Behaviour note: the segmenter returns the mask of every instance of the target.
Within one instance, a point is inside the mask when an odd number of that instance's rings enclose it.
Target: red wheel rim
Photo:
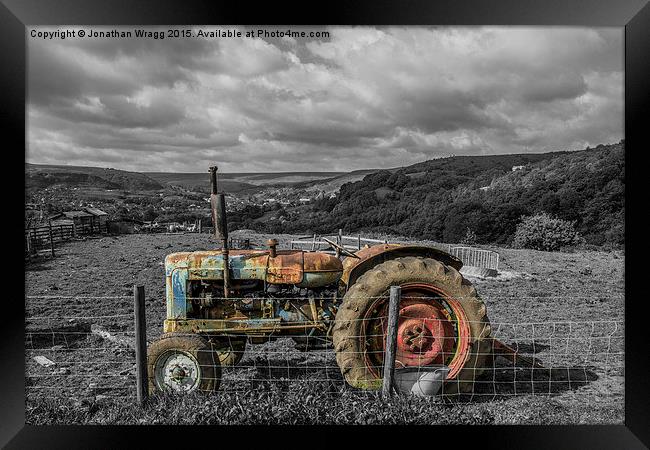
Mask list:
[[[422,283],[410,283],[402,285],[402,292],[397,333],[396,367],[420,367],[435,364],[446,364],[450,369],[446,379],[453,379],[461,370],[469,356],[470,330],[461,303],[434,286]],[[383,363],[388,305],[388,296],[375,300],[364,317],[363,338],[366,366],[373,375],[379,377]]]

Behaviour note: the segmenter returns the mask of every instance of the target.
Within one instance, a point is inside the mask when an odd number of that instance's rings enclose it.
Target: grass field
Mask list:
[[[119,338],[133,338],[132,285],[144,284],[146,292],[148,341],[160,336],[165,315],[163,259],[167,253],[215,248],[214,242],[208,234],[159,234],[106,237],[70,242],[57,249],[57,258],[31,262],[26,269],[26,346],[27,424],[215,423],[467,423],[478,424],[623,423],[622,323],[624,315],[623,252],[583,251],[554,253],[494,248],[501,254],[500,275],[492,279],[471,279],[486,304],[495,335],[509,344],[521,344],[520,350],[535,356],[550,369],[532,373],[529,369],[515,368],[503,361],[477,385],[476,396],[446,402],[402,396],[384,402],[374,393],[355,391],[344,384],[331,351],[301,352],[288,339],[250,346],[240,368],[224,372],[223,389],[213,396],[202,395],[154,397],[143,407],[135,405],[134,353],[130,348],[90,332],[98,326]],[[232,237],[250,237],[253,243],[263,244],[269,236],[235,232]],[[559,347],[544,338],[569,336],[566,347]],[[47,357],[56,364],[47,368],[32,360],[38,355]],[[280,245],[286,247],[292,236],[279,235]]]

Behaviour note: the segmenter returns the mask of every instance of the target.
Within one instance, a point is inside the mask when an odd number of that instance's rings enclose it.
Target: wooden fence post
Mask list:
[[[134,304],[135,326],[135,335],[136,341],[135,345],[136,357],[136,378],[137,398],[138,404],[143,404],[148,397],[147,353],[146,342],[146,327],[145,304],[145,295],[144,286],[134,286]]]
[[[401,296],[401,286],[391,286],[390,293],[387,330],[385,346],[382,391],[382,397],[387,398],[391,396],[393,383],[396,352],[397,334],[397,328],[399,316],[399,307]]]
[[[361,250],[361,236],[362,235],[358,234],[358,249]]]
[[[342,229],[339,229],[338,232],[337,240],[337,244],[342,245]]]
[[[198,220],[198,232],[201,233],[202,233],[202,220],[200,217]]]
[[[54,245],[52,227],[51,220],[48,220],[49,230],[49,235],[51,250],[51,256],[54,257],[55,255]]]

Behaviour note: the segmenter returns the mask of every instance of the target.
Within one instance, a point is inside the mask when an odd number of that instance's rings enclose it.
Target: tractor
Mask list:
[[[492,349],[491,329],[485,305],[470,282],[460,274],[461,260],[437,248],[415,245],[379,244],[352,251],[339,243],[326,239],[333,252],[278,249],[278,241],[270,238],[265,249],[229,249],[225,194],[217,191],[217,167],[210,167],[211,194],[210,199],[215,238],[222,246],[216,250],[172,253],[165,257],[166,297],[166,317],[163,336],[148,347],[149,392],[170,390],[181,392],[218,390],[222,367],[236,365],[244,354],[247,344],[259,344],[273,339],[291,337],[306,351],[319,342],[332,346],[342,375],[350,386],[360,389],[377,389],[381,387],[389,292],[391,286],[400,285],[401,294],[397,332],[396,367],[417,367],[445,364],[449,369],[443,387],[443,393],[462,393],[472,390],[474,380],[482,373]]]

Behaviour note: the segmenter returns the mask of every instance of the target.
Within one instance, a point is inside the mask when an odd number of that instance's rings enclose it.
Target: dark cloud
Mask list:
[[[578,98],[587,92],[587,86],[581,74],[553,73],[546,77],[540,77],[535,84],[524,90],[522,96],[524,101],[541,102],[548,102],[557,100]]]
[[[478,28],[384,28],[330,28],[330,38],[202,39],[44,39],[28,38],[28,161],[46,163],[100,165],[135,170],[203,171],[206,165],[217,162],[226,170],[237,172],[263,170],[350,170],[371,167],[395,167],[449,154],[485,154],[578,149],[623,138],[623,56],[622,29],[536,27]]]

